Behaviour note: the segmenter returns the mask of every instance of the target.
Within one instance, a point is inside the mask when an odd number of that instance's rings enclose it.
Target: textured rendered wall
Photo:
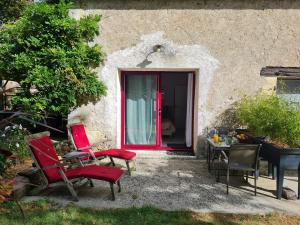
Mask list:
[[[148,58],[151,62],[145,68],[194,68],[199,70],[198,91],[197,97],[198,105],[198,128],[197,135],[201,135],[204,128],[220,120],[220,115],[236,101],[246,94],[253,94],[264,87],[270,91],[273,87],[274,81],[261,78],[258,73],[262,67],[267,65],[280,66],[299,66],[300,60],[300,1],[259,0],[249,1],[235,0],[229,1],[208,0],[204,1],[184,1],[180,0],[168,1],[130,1],[107,1],[87,0],[78,2],[77,8],[70,13],[76,18],[90,14],[99,14],[103,16],[100,26],[102,34],[95,40],[102,45],[107,53],[107,59],[103,67],[98,69],[99,79],[104,80],[108,87],[108,95],[95,105],[90,105],[77,109],[70,115],[70,119],[78,117],[86,123],[89,129],[91,138],[99,140],[103,139],[107,136],[113,146],[118,146],[120,136],[120,84],[118,68],[138,68],[154,45],[159,44],[165,46],[162,52],[153,54]]]

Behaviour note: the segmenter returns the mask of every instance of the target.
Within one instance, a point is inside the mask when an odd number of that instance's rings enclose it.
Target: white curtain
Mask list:
[[[187,103],[186,122],[186,131],[185,135],[186,141],[186,145],[187,147],[191,147],[192,145],[192,126],[193,120],[192,122],[193,98],[193,75],[194,74],[190,73],[188,75],[187,95]]]

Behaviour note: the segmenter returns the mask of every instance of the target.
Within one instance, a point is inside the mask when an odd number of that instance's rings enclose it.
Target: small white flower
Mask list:
[[[4,137],[6,136],[4,132],[1,136]]]
[[[17,127],[17,125],[15,125],[11,128],[16,129]]]
[[[23,129],[23,128],[21,124],[19,126],[20,131],[21,130]]]
[[[19,148],[20,147],[19,143],[16,143],[16,147]]]

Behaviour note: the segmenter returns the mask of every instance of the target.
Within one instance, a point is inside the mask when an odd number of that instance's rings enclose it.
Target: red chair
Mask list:
[[[73,144],[77,151],[88,152],[90,154],[86,159],[92,158],[96,160],[97,159],[102,158],[109,157],[114,167],[115,165],[113,158],[117,158],[126,160],[125,161],[130,176],[131,175],[131,171],[130,169],[129,162],[133,160],[135,158],[136,154],[137,153],[129,151],[122,149],[112,149],[100,151],[95,152],[92,150],[93,146],[91,146],[87,136],[86,133],[84,124],[80,123],[75,123],[77,124],[71,124],[67,126],[68,130],[68,133],[71,139]]]
[[[119,193],[121,190],[120,183],[120,179],[123,175],[124,171],[118,168],[112,167],[103,166],[95,165],[84,165],[81,163],[74,168],[75,164],[66,163],[62,163],[59,159],[56,152],[51,140],[49,136],[51,134],[48,132],[41,132],[43,133],[34,134],[26,137],[25,139],[27,144],[28,144],[31,155],[37,167],[42,171],[43,179],[45,182],[45,187],[47,187],[51,184],[59,182],[65,182],[69,190],[75,201],[78,201],[78,197],[74,188],[74,184],[78,181],[87,178],[89,182],[91,187],[94,187],[93,183],[91,179],[101,180],[109,182],[110,184],[112,196],[112,200],[115,200],[114,188],[114,184],[117,184],[119,188]],[[82,153],[81,157],[88,154]],[[77,156],[80,162],[80,156]]]

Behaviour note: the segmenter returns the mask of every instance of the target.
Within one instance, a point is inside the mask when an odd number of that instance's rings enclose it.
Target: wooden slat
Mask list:
[[[278,67],[269,66],[262,68],[260,74],[262,76],[285,76],[300,77],[300,67]]]

